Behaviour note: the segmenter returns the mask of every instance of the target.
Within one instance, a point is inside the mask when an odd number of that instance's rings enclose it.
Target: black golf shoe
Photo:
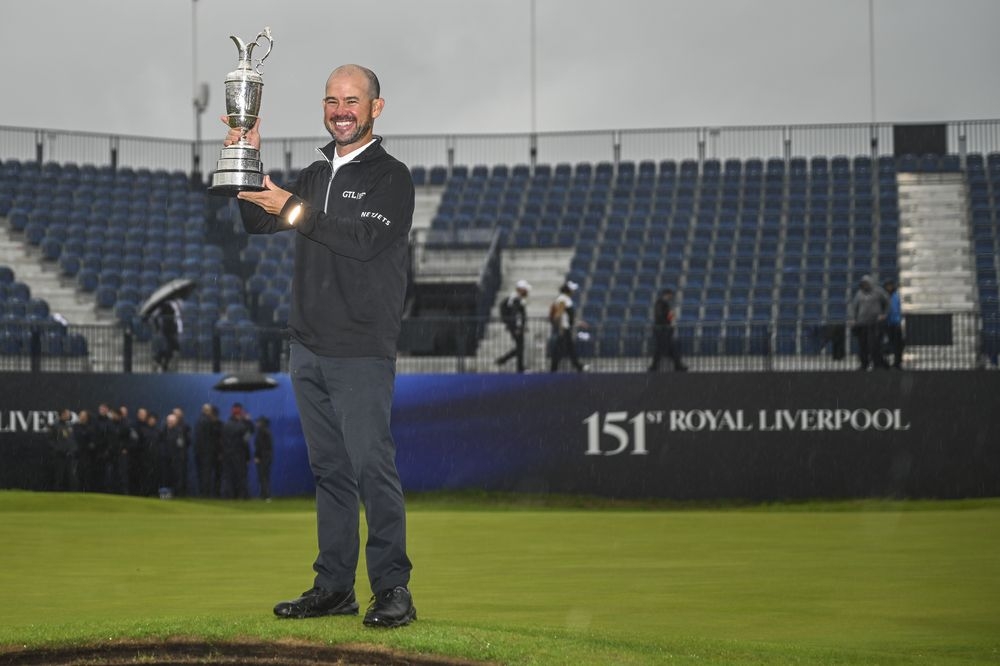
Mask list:
[[[276,616],[284,618],[306,618],[333,615],[356,615],[359,609],[353,589],[346,591],[327,591],[320,588],[314,588],[303,593],[300,597],[293,600],[278,603],[273,609]]]
[[[391,589],[378,592],[372,598],[372,602],[367,611],[363,621],[366,626],[375,627],[392,628],[406,625],[417,619],[416,610],[413,604],[411,595],[406,587],[398,586]]]

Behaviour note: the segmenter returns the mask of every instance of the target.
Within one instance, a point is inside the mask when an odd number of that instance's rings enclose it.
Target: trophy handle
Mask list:
[[[270,26],[265,27],[264,31],[258,34],[253,43],[258,46],[263,46],[258,42],[262,38],[267,41],[267,50],[256,62],[254,68],[259,76],[261,73],[260,68],[265,59],[267,58],[273,46],[273,39],[271,33]]]

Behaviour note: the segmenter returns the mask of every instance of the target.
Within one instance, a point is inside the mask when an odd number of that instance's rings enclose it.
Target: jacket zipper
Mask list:
[[[321,148],[318,147],[314,149],[323,156],[324,160],[326,160],[330,166],[331,172],[328,183],[324,203],[324,214],[328,213],[328,201],[334,177],[333,162],[322,152]],[[345,164],[355,163],[358,160],[356,158]]]
[[[317,147],[316,151],[321,154],[328,163],[329,163],[331,170],[324,201],[324,214],[328,213],[328,201],[333,181],[334,176],[334,172],[332,160],[328,159],[319,147]]]

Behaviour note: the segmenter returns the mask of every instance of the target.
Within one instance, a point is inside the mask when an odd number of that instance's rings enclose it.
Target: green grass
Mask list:
[[[409,549],[415,565],[411,587],[421,619],[411,627],[390,632],[366,630],[357,617],[283,622],[271,617],[270,606],[309,587],[315,546],[313,505],[308,500],[280,500],[271,504],[153,500],[102,496],[0,492],[0,645],[25,646],[195,635],[211,640],[296,638],[331,643],[369,642],[402,650],[519,664],[947,664],[1000,663],[1000,501],[924,502],[869,501],[720,507],[649,502],[612,502],[582,498],[515,497],[472,494],[422,496],[409,502]],[[356,587],[363,606],[369,592],[363,569]]]

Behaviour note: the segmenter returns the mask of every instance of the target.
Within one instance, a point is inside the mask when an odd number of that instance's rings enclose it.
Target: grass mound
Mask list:
[[[177,664],[195,664],[203,666],[329,666],[476,666],[483,663],[454,659],[407,654],[363,644],[328,646],[291,641],[259,642],[251,641],[216,643],[209,643],[184,639],[172,639],[159,642],[117,641],[112,643],[55,648],[39,648],[8,651],[0,654],[0,666],[77,666],[81,664],[108,666],[123,666],[135,664],[146,666],[169,666]]]

